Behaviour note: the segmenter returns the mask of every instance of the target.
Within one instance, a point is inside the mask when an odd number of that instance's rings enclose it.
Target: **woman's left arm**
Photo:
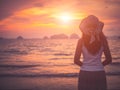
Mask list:
[[[80,59],[82,48],[82,39],[79,39],[77,45],[74,57],[74,63],[79,66],[82,66],[82,61],[81,63]]]
[[[112,63],[112,58],[108,44],[106,37],[104,40],[104,51],[105,59],[102,63],[104,67],[105,66],[111,63]]]

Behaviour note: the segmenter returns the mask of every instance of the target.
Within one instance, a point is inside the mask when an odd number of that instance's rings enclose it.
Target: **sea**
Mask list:
[[[78,39],[25,39],[21,40],[13,39],[1,39],[0,42],[0,77],[70,77],[77,77],[79,72],[80,68],[79,66],[75,65],[73,60],[76,46]],[[120,37],[118,36],[109,36],[107,38],[112,56],[112,63],[106,66],[105,67],[106,75],[111,76],[120,76]],[[105,60],[104,55],[102,55],[102,60]],[[81,60],[83,59],[81,55]]]

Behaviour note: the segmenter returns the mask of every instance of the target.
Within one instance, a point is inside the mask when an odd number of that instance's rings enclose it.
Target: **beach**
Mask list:
[[[31,77],[26,78],[16,77],[2,77],[4,78],[0,78],[0,90],[77,90],[77,79],[78,81],[77,77],[68,78],[64,77],[59,78],[57,77],[48,78],[44,77],[35,77],[29,78]],[[115,77],[113,76],[107,76],[108,90],[119,90],[120,88],[120,79],[119,81],[120,76]]]

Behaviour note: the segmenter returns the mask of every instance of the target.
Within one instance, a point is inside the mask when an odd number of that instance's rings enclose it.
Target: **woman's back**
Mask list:
[[[103,71],[104,69],[104,68],[101,62],[101,58],[103,50],[103,47],[101,47],[97,54],[93,55],[88,51],[84,44],[82,44],[82,48],[83,60],[83,65],[81,66],[81,70],[90,71]]]

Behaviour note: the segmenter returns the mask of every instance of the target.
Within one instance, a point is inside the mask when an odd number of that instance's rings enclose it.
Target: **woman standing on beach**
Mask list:
[[[78,42],[75,53],[74,59],[74,63],[80,66],[80,70],[78,82],[78,90],[107,90],[106,75],[104,70],[104,66],[105,66],[112,62],[112,60],[108,44],[106,38],[103,33],[102,30],[104,25],[103,23],[99,21],[97,17],[93,15],[91,15],[82,20],[82,21],[80,25],[80,29],[82,33],[82,38],[78,40]],[[104,51],[105,59],[104,61],[101,61],[101,57]],[[83,61],[80,61],[81,52],[83,55]]]

